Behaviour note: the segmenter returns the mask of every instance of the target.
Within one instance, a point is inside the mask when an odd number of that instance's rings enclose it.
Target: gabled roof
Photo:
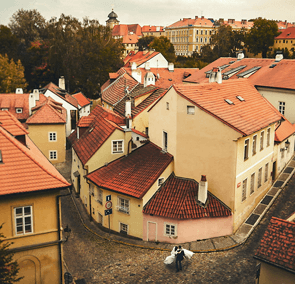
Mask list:
[[[254,257],[255,258],[289,271],[295,274],[295,223],[284,220],[274,217],[272,217],[259,246]]]
[[[89,130],[85,131],[83,135],[77,140],[77,128],[69,137],[69,141],[73,144],[73,148],[81,161],[84,165],[98,150],[113,132],[117,129],[123,132],[123,130],[118,124],[125,124],[125,119],[121,116],[99,105],[98,104],[86,119],[83,118],[83,122],[85,119],[89,124]],[[92,122],[89,121],[93,118]]]
[[[41,104],[31,109],[33,114],[27,119],[26,123],[29,124],[65,124],[66,122],[66,110],[61,106],[63,105],[55,101],[51,98],[49,97]]]
[[[146,25],[142,27],[142,33],[145,32],[164,32],[164,27],[162,26],[154,26]]]
[[[141,26],[137,24],[125,25],[127,24],[118,24],[120,25],[115,25],[112,30],[112,36],[115,37],[121,37],[132,34],[139,36],[142,36],[141,30]]]
[[[173,86],[176,92],[204,111],[213,116],[238,132],[245,136],[249,135],[271,124],[283,119],[281,115],[278,114],[276,109],[264,98],[259,93],[251,83],[246,79],[238,79],[234,80],[223,81],[222,84],[215,83],[193,84],[179,84]],[[237,96],[240,96],[245,100],[241,101]]]
[[[0,126],[1,126],[8,132],[12,135],[14,136],[25,135],[29,133],[17,119],[17,118],[8,111],[1,111],[0,114]],[[1,144],[0,146],[1,148]]]
[[[134,78],[127,73],[125,72],[113,82],[106,87],[102,92],[102,99],[108,103],[112,105],[114,105],[119,101],[125,96],[125,89],[128,87],[129,92],[133,90],[133,89],[138,83]]]
[[[160,54],[160,52],[152,51],[136,51],[138,52],[131,51],[124,59],[124,67],[130,67],[132,62],[135,62],[138,67],[140,67],[140,65],[146,62],[159,54]]]
[[[123,43],[124,44],[136,44],[138,41],[139,37],[135,34],[130,34],[123,36],[122,44]]]
[[[245,20],[239,21],[238,21],[234,19],[228,19],[228,21],[224,21],[223,24],[227,25],[232,27],[232,29],[240,29],[244,28],[247,29],[251,29],[253,27],[254,23],[255,22]]]
[[[144,207],[143,209],[143,213],[169,218],[178,219],[190,219],[209,218],[230,216],[232,211],[226,206],[212,194],[208,191],[208,201],[205,208],[196,203],[196,199],[198,196],[198,184],[195,180],[177,177],[172,173],[166,181]]]
[[[44,87],[44,88],[40,90],[44,93],[48,90],[60,97],[62,99],[70,104],[75,107],[78,108],[78,101],[73,97],[69,94],[68,94],[66,90],[64,90],[55,85],[54,83],[50,82],[49,84]]]
[[[280,126],[276,129],[275,134],[275,139],[273,139],[277,142],[281,142],[288,138],[290,136],[294,134],[295,133],[295,129],[293,125],[285,118],[285,120],[281,122]]]
[[[14,194],[19,193],[38,191],[51,189],[64,188],[70,185],[40,151],[30,139],[26,134],[26,143],[28,147],[24,145],[13,136],[17,134],[10,134],[11,129],[22,129],[21,124],[14,118],[15,127],[6,124],[9,120],[11,124],[12,122],[10,113],[3,111],[5,112],[0,112],[0,136],[0,148],[2,156],[2,163],[0,163],[0,178],[1,182],[0,191],[0,195]],[[23,134],[27,133],[23,128]]]
[[[294,23],[289,23],[286,21],[278,21],[276,22],[278,26],[279,31],[280,30],[283,30],[288,28],[293,27],[295,26]]]
[[[71,95],[77,100],[79,105],[82,107],[84,107],[90,104],[92,102],[89,99],[84,96],[82,92],[81,92]]]
[[[275,40],[284,39],[295,39],[295,27],[289,27],[289,28],[282,30],[281,34],[275,38]]]
[[[122,157],[99,169],[87,175],[87,179],[99,186],[117,192],[137,198],[142,198],[160,176],[162,173],[173,160],[173,156],[168,153],[163,153],[161,148],[150,142],[131,152],[128,156]]]
[[[197,17],[196,15],[195,19],[187,18],[183,18],[183,19],[176,22],[171,25],[170,25],[165,29],[174,28],[183,27],[194,26],[209,27],[213,27],[214,25],[214,23],[210,20],[206,18],[202,17]]]

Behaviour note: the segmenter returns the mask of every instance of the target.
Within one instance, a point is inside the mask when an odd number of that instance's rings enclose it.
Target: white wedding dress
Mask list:
[[[170,255],[164,260],[164,264],[169,265],[167,264],[171,264],[175,261],[177,252],[174,247],[171,252],[171,255]],[[183,249],[185,257],[189,259],[191,259],[191,258],[194,254],[193,252],[186,249]]]

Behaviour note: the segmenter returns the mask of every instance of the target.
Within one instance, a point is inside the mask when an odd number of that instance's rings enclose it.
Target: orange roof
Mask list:
[[[195,180],[176,177],[173,172],[166,181],[144,207],[143,209],[143,213],[169,218],[180,219],[192,219],[207,218],[224,217],[232,215],[230,209],[226,206],[212,194],[208,191],[208,199],[207,206],[204,208],[196,203],[196,198],[198,195],[198,184]]]
[[[9,112],[7,111],[0,111],[0,126],[1,126],[12,135],[14,136],[25,135],[29,133],[17,119],[16,117]]]
[[[70,185],[40,151],[26,134],[26,143],[28,147],[25,146],[6,130],[6,126],[4,124],[0,124],[0,151],[1,149],[3,163],[0,163],[0,181],[1,179],[0,195],[3,195],[19,193],[53,189],[64,188]],[[9,113],[7,112],[0,112],[0,122],[10,120]],[[22,128],[21,124],[15,119],[16,128]]]
[[[242,29],[240,28],[251,29],[253,27],[254,23],[255,22],[248,22],[247,20],[237,21],[234,19],[228,19],[228,21],[224,21],[223,24],[226,25],[231,26],[233,30],[234,29]]]
[[[83,125],[85,127],[88,125],[89,130],[83,132],[83,133],[77,141],[77,128],[69,137],[69,141],[73,144],[73,148],[81,161],[83,165],[92,157],[108,138],[116,129],[123,131],[123,129],[117,124],[125,124],[125,118],[99,105],[97,105],[94,109],[89,115],[87,119],[82,120],[88,123]],[[93,118],[92,122],[88,121]]]
[[[122,44],[123,43],[124,44],[136,44],[138,42],[138,38],[140,38],[135,34],[130,34],[123,36]]]
[[[79,119],[77,126],[80,127],[89,127],[90,125],[93,121],[94,120],[94,116],[90,115],[86,116],[84,116]]]
[[[290,27],[294,27],[295,26],[294,23],[289,23],[286,21],[279,21],[275,22],[277,23],[279,30],[286,29]]]
[[[163,153],[161,148],[150,142],[135,150],[128,155],[120,158],[97,170],[87,175],[87,178],[98,186],[117,192],[138,198],[142,198],[145,194],[156,181],[167,167],[173,161],[173,156],[168,153]]]
[[[288,28],[283,30],[281,34],[275,38],[276,40],[279,39],[295,39],[295,27],[290,27]]]
[[[148,26],[146,25],[142,27],[142,33],[145,32],[163,32],[164,30],[163,26]]]
[[[50,97],[46,99],[46,101],[31,109],[33,114],[27,119],[26,123],[29,124],[65,124],[66,122],[66,110],[62,107],[60,103],[56,102],[51,98]]]
[[[84,96],[82,92],[78,92],[80,93],[77,93],[73,95],[72,96],[77,100],[79,105],[82,107],[89,105],[92,102],[89,99]]]
[[[278,114],[276,109],[264,98],[260,94],[252,84],[247,79],[237,79],[233,80],[223,81],[222,84],[215,83],[193,84],[179,84],[173,86],[177,93],[190,101],[202,110],[208,113],[235,130],[245,136],[249,135],[265,127],[282,119],[282,116]],[[241,101],[238,96],[242,97],[244,100]]]
[[[135,62],[137,65],[137,67],[146,62],[160,53],[155,51],[136,51],[138,52],[131,51],[124,59],[124,67],[130,67],[132,62]]]
[[[275,138],[274,140],[278,142],[282,142],[283,141],[293,134],[295,133],[295,129],[293,125],[285,118],[285,119],[276,130],[275,133]]]
[[[114,37],[119,36],[117,37],[122,37],[127,35],[134,34],[138,36],[142,36],[141,30],[141,26],[137,24],[125,25],[127,24],[118,24],[120,25],[115,25],[112,30],[112,36]]]
[[[183,19],[176,22],[166,28],[167,29],[171,28],[186,27],[190,26],[190,25],[194,26],[211,27],[211,29],[214,25],[214,23],[210,20],[203,17],[203,16],[199,18],[199,17],[196,16],[195,19],[187,18],[183,18]]]

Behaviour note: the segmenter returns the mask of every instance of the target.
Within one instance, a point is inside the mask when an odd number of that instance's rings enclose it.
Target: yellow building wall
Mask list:
[[[66,133],[65,124],[37,124],[35,125],[28,125],[29,136],[36,145],[38,147],[51,163],[55,164],[57,163],[61,163],[65,161],[66,153]],[[49,160],[49,151],[57,151],[57,160]],[[56,132],[57,137],[57,141],[49,141],[49,132]]]
[[[276,284],[280,283],[285,284],[291,284],[295,283],[295,274],[294,274],[283,269],[281,269],[275,266],[262,262],[261,263],[261,267],[260,272],[259,283],[256,279],[256,284]],[[261,261],[257,261],[258,264]]]
[[[274,40],[274,43],[273,48],[275,49],[279,49],[277,48],[283,49],[287,48],[290,52],[291,48],[294,48],[295,40],[295,39],[289,38],[291,39],[284,39]]]
[[[149,96],[150,96],[151,92],[150,93],[140,96],[134,99],[136,101],[134,103],[135,107],[139,105],[139,104]]]
[[[15,250],[14,260],[18,262],[20,269],[19,276],[25,276],[25,278],[18,283],[24,284],[39,283],[51,284],[52,283],[60,283],[61,271],[60,260],[58,220],[58,214],[56,197],[59,193],[59,189],[41,192],[6,196],[2,196],[0,200],[0,223],[4,223],[2,231],[8,242],[14,242],[9,248]],[[14,211],[14,207],[22,207],[25,206],[32,206],[32,216],[33,232],[22,235],[16,235]],[[49,242],[53,242],[49,245],[44,244]]]

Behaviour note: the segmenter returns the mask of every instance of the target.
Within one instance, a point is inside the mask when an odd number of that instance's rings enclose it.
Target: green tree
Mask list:
[[[0,54],[3,55],[7,54],[9,58],[14,58],[12,59],[17,60],[18,58],[17,51],[19,43],[19,40],[16,35],[12,34],[11,30],[7,26],[1,25],[0,26]]]
[[[153,36],[145,36],[140,38],[139,37],[138,44],[137,42],[139,49],[139,51],[144,51],[142,50],[147,49],[149,48],[149,44],[156,38]]]
[[[18,60],[16,64],[13,60],[12,58],[10,61],[7,55],[4,56],[0,55],[0,92],[3,93],[15,92],[16,88],[21,88],[25,89],[27,85],[27,84],[24,77],[24,68],[22,65],[20,60]]]
[[[0,231],[0,283],[3,284],[10,284],[15,283],[21,280],[23,278],[17,276],[19,269],[18,265],[16,261],[13,261],[13,255],[14,255],[10,250],[9,252],[9,247],[12,243],[5,242],[4,236]],[[0,229],[1,231],[3,225],[4,224],[0,225]]]
[[[174,47],[173,45],[168,38],[164,36],[159,36],[161,37],[155,37],[154,39],[149,45],[150,48],[154,49],[159,52],[165,57],[168,62],[175,62],[176,59]]]
[[[274,43],[274,38],[279,35],[278,27],[276,22],[272,20],[262,19],[264,18],[259,18],[255,20],[254,19],[254,24],[253,26],[247,34],[246,36],[245,43],[249,51],[255,55],[262,53],[262,58],[266,58],[267,54],[271,45],[272,47]]]

